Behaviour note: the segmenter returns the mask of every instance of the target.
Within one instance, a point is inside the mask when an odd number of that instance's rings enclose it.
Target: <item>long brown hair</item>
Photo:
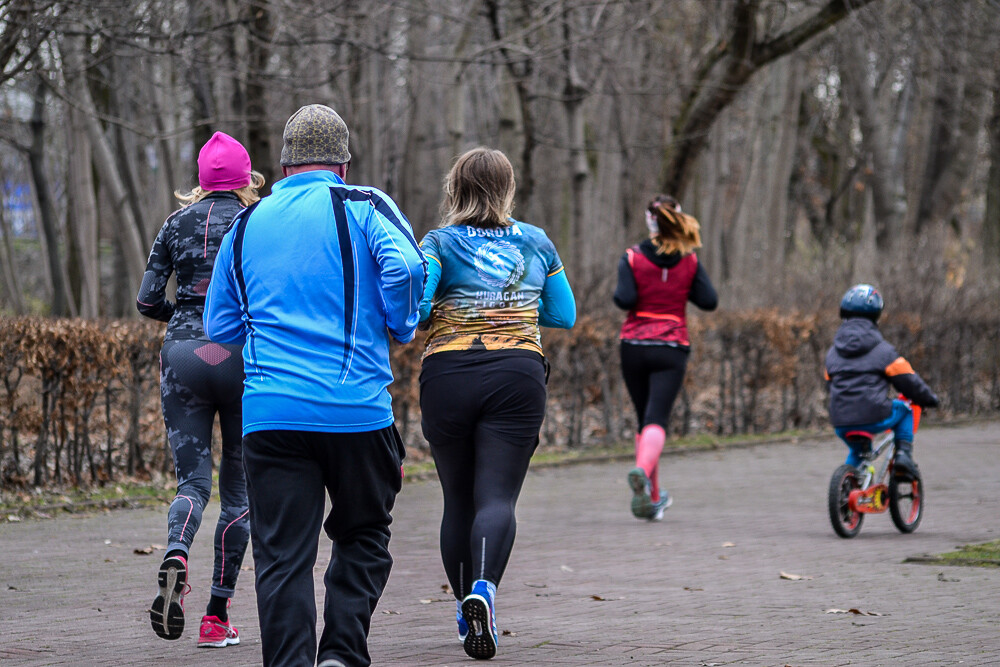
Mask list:
[[[515,185],[513,167],[503,152],[479,146],[461,155],[447,175],[444,184],[444,199],[442,203],[442,227],[456,225],[467,225],[485,228],[495,228],[508,226],[513,208]]]
[[[656,195],[646,209],[655,218],[659,234],[653,235],[652,240],[659,254],[679,253],[683,255],[689,254],[702,245],[700,234],[700,224],[694,217],[682,212],[678,201],[672,195]]]

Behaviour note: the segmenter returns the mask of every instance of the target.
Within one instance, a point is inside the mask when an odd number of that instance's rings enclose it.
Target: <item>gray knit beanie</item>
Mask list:
[[[345,123],[337,113],[329,107],[318,104],[311,104],[300,108],[288,120],[283,132],[283,146],[280,158],[280,166],[291,166],[307,164],[339,164],[346,163],[352,159],[348,149],[349,131]]]

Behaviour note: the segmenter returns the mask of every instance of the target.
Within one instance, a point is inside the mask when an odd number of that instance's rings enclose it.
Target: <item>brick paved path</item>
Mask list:
[[[506,632],[494,663],[528,665],[990,665],[1000,663],[1000,569],[956,568],[901,563],[907,556],[947,551],[960,544],[1000,538],[1000,423],[922,430],[915,450],[927,483],[927,512],[915,535],[899,535],[887,515],[871,516],[855,540],[839,540],[830,528],[825,509],[827,481],[845,452],[833,439],[664,457],[662,476],[677,499],[662,523],[639,522],[630,516],[625,464],[597,464],[531,471],[518,507],[519,535],[498,599],[499,626]],[[155,594],[155,573],[161,553],[137,555],[132,550],[164,542],[164,509],[115,512],[0,525],[0,664],[7,665],[258,665],[259,641],[251,572],[244,572],[230,613],[243,637],[242,645],[220,650],[196,649],[197,624],[206,600],[214,513],[209,512],[192,554],[193,594],[188,598],[189,628],[178,642],[161,641],[150,631],[146,609]],[[397,562],[373,622],[370,644],[375,665],[470,665],[455,637],[454,605],[440,587],[446,582],[436,549],[441,494],[436,482],[408,483],[398,501],[391,547]],[[878,616],[824,613],[831,608],[861,610]],[[324,540],[316,573],[319,587],[328,544]],[[781,571],[811,578],[794,581],[779,578]]]

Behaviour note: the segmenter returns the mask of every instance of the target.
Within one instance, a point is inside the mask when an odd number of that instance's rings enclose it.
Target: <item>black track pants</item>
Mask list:
[[[370,664],[367,640],[371,617],[390,574],[392,559],[389,552],[391,510],[401,486],[402,443],[393,425],[373,432],[337,433],[269,430],[249,433],[244,439],[244,460],[250,501],[257,597],[263,664],[268,667],[310,665],[334,658],[352,667]],[[333,542],[331,559],[324,578],[326,591],[323,630],[317,651],[316,614],[313,574],[321,526]],[[324,523],[324,495],[328,495],[333,506]]]

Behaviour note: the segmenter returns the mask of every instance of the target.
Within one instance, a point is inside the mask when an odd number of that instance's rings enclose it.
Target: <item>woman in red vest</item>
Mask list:
[[[698,220],[682,212],[676,198],[659,194],[646,208],[646,222],[651,238],[627,250],[620,261],[614,303],[629,313],[621,330],[621,365],[626,386],[637,412],[636,465],[628,474],[628,481],[633,493],[631,507],[634,517],[658,521],[672,501],[666,490],[658,487],[658,461],[664,445],[670,412],[683,381],[690,345],[686,321],[686,303],[690,301],[703,310],[715,310],[718,300],[716,291],[694,252],[701,244]]]

